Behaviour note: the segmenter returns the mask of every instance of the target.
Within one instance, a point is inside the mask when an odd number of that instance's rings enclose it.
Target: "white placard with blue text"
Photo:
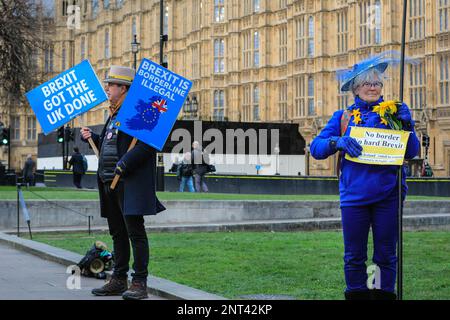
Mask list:
[[[138,69],[134,80],[119,112],[114,125],[120,130],[161,151],[169,135],[181,109],[192,86],[192,82],[147,59],[143,59]]]
[[[60,127],[79,115],[87,111],[105,101],[107,97],[103,88],[89,61],[85,60],[72,68],[67,70],[36,88],[26,93],[27,98],[45,135]]]

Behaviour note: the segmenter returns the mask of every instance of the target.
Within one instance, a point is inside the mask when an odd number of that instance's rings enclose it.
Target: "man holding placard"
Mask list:
[[[415,158],[419,149],[419,142],[414,130],[414,121],[406,104],[394,101],[384,101],[382,92],[385,69],[390,65],[399,63],[398,53],[387,52],[360,62],[350,70],[346,70],[339,75],[342,82],[341,91],[352,91],[355,98],[354,104],[343,110],[336,111],[320,134],[312,141],[310,149],[314,159],[325,159],[339,151],[338,172],[341,172],[339,184],[345,252],[344,259],[344,270],[346,283],[345,298],[350,300],[379,299],[395,299],[396,262],[397,264],[396,245],[398,238],[398,220],[399,188],[397,176],[398,166],[403,166],[403,160]],[[374,247],[373,261],[376,266],[375,285],[369,281],[366,269],[368,234],[372,227]],[[404,171],[402,182],[402,191],[401,200],[405,200],[407,188]]]
[[[131,150],[129,147],[134,138],[115,127],[117,115],[127,95],[135,75],[134,69],[126,67],[112,66],[105,81],[105,89],[110,103],[109,110],[109,117],[100,135],[93,133],[89,128],[83,127],[81,133],[83,141],[92,138],[99,151],[98,181],[101,210],[101,216],[107,218],[110,233],[113,239],[115,263],[112,278],[109,282],[102,287],[91,291],[95,295],[103,296],[110,295],[122,295],[124,299],[142,300],[147,297],[147,283],[149,256],[149,246],[144,224],[144,215],[154,215],[165,209],[156,196],[155,178],[156,168],[156,150],[139,140]],[[129,270],[130,250],[130,239],[133,251],[134,261],[131,287],[128,290],[127,279],[127,274]],[[115,175],[120,176],[120,180],[114,188],[110,187]]]

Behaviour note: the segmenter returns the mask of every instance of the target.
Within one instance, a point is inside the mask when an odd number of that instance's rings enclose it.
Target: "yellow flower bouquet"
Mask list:
[[[389,100],[391,101],[386,101],[382,102],[378,105],[373,108],[373,112],[379,114],[382,123],[389,126],[391,129],[396,130],[402,130],[403,125],[401,121],[397,119],[395,115],[397,112],[398,107],[402,104],[400,101]]]

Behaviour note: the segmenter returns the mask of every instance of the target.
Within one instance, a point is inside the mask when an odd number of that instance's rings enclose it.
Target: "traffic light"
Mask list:
[[[59,128],[57,134],[57,141],[58,143],[62,143],[64,142],[65,134],[64,126],[63,126]]]
[[[430,144],[430,139],[428,135],[424,134],[422,137],[422,146],[428,148]]]
[[[71,129],[68,125],[65,129],[65,141],[69,142],[71,141],[75,141],[74,136],[75,138],[75,134],[74,129]]]
[[[9,128],[3,128],[2,130],[1,128],[0,145],[9,145],[10,141],[10,132]]]

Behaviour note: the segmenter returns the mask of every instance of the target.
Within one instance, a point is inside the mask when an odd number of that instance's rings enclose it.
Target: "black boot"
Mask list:
[[[113,277],[110,281],[103,286],[104,287],[94,289],[91,291],[93,295],[100,296],[119,296],[123,294],[128,288],[128,283],[127,278],[121,278]]]
[[[147,285],[146,280],[133,280],[131,285],[129,289],[125,292],[122,294],[123,299],[128,300],[139,300],[148,298],[147,287]]]
[[[389,292],[383,290],[377,289],[372,289],[374,290],[370,290],[370,300],[396,300],[397,297],[395,293]]]
[[[357,291],[345,292],[345,299],[348,300],[370,300],[369,290],[365,290],[363,291]]]

